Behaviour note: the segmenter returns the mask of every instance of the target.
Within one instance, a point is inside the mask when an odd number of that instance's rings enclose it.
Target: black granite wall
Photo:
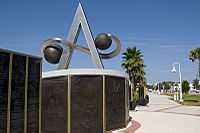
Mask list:
[[[7,129],[12,133],[23,133],[26,128],[27,133],[39,133],[39,116],[40,111],[39,100],[40,95],[39,94],[40,90],[41,76],[41,58],[34,57],[27,55],[10,51],[0,49],[0,133],[7,133]],[[10,104],[7,102],[10,101]],[[27,107],[26,105],[27,102]]]

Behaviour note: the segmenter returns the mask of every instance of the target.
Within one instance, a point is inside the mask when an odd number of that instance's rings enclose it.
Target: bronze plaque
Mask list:
[[[40,59],[29,58],[29,62],[28,67],[29,65],[28,74],[28,83],[27,100],[27,133],[38,133],[39,129],[39,101],[40,83]]]
[[[10,117],[11,115],[10,124],[10,129],[11,133],[19,132],[22,133],[24,132],[24,117],[25,99],[25,85],[26,67],[26,58],[25,56],[15,55],[14,53],[13,57],[12,68],[12,83],[11,88],[12,92],[11,93],[11,112]]]
[[[42,86],[42,132],[47,133],[67,133],[67,96],[68,92],[67,91],[68,85],[68,81],[67,77],[59,77],[55,78],[43,79]]]
[[[107,131],[115,129],[118,129],[126,126],[125,122],[126,118],[126,107],[127,105],[125,103],[125,78],[109,76],[106,76],[105,80],[106,96],[106,129]]]
[[[102,76],[72,76],[71,79],[71,133],[103,133],[103,80]]]
[[[8,101],[8,88],[9,72],[9,68],[10,54],[5,52],[0,51],[0,133],[6,133],[7,131],[7,117]]]

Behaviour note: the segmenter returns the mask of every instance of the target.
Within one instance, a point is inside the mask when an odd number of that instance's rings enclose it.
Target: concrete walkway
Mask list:
[[[171,100],[170,101],[168,96],[153,94],[155,93],[151,93],[149,94],[150,100],[148,106],[141,106],[137,107],[137,111],[130,111],[130,116],[132,116],[133,120],[137,122],[141,125],[135,132],[136,133],[200,133],[200,107],[188,106],[182,106]]]

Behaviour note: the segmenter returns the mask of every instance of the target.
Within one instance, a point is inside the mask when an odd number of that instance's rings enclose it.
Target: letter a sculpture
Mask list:
[[[101,59],[107,59],[115,57],[119,54],[121,47],[120,41],[113,35],[104,33],[99,34],[94,41],[91,32],[81,5],[79,4],[70,30],[67,39],[65,40],[58,38],[49,39],[43,42],[41,49],[43,56],[49,63],[58,64],[58,70],[43,72],[42,77],[42,103],[41,132],[44,133],[107,133],[117,129],[126,128],[129,122],[129,82],[129,78],[126,73],[110,69],[104,69]],[[92,69],[68,69],[74,50],[77,50],[85,53],[91,55],[96,68]],[[76,44],[81,28],[82,28],[88,45],[88,49],[80,45]],[[101,53],[97,50],[103,50],[108,49],[111,45],[113,41],[116,47],[111,53]],[[62,48],[60,44],[63,44]]]
[[[41,47],[42,53],[46,60],[50,63],[56,64],[59,63],[58,68],[59,69],[68,69],[68,68],[74,49],[78,50],[87,54],[90,54],[96,67],[102,69],[103,65],[101,61],[101,57],[103,59],[107,59],[112,58],[118,55],[120,51],[121,47],[120,41],[113,35],[104,33],[99,34],[94,41],[88,24],[81,5],[80,3],[79,5],[75,15],[71,28],[68,35],[67,40],[63,40],[59,38],[47,39],[49,40],[44,41],[44,42]],[[88,44],[88,48],[85,48],[81,46],[76,44],[81,28],[82,28],[87,42]],[[99,53],[96,48],[96,47],[101,50],[104,50],[110,47],[112,40],[114,41],[116,45],[116,49],[110,53],[105,54],[103,53]],[[65,48],[63,48],[59,45],[57,44],[63,44]]]

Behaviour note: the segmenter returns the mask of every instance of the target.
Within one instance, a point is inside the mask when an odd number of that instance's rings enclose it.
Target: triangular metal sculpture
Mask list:
[[[68,35],[66,40],[65,40],[58,38],[54,38],[45,40],[41,46],[41,52],[44,58],[50,63],[55,64],[59,63],[58,68],[59,69],[68,69],[73,53],[74,49],[78,50],[87,54],[91,55],[96,68],[100,69],[104,69],[101,59],[108,59],[112,58],[116,56],[120,53],[121,48],[121,44],[118,38],[111,34],[102,33],[97,36],[95,40],[95,41],[100,39],[102,43],[94,42],[93,37],[92,35],[88,24],[82,7],[80,3],[79,4],[73,21]],[[78,45],[76,43],[81,29],[83,29],[84,35],[86,39],[88,46],[88,48]],[[105,50],[105,46],[106,46],[106,50],[112,44],[105,43],[107,39],[109,40],[110,38],[111,42],[109,43],[115,42],[116,48],[112,51],[109,53],[101,53],[97,51],[97,48],[102,50],[102,46],[104,47],[103,50]],[[65,48],[63,48],[59,45],[57,44],[63,44]],[[99,37],[103,35],[104,36],[103,38]]]
[[[100,58],[96,48],[94,42],[90,29],[88,24],[82,7],[80,3],[79,3],[74,19],[70,29],[69,33],[67,37],[67,41],[72,42],[70,43],[76,44],[81,28],[82,28],[87,42],[88,44],[93,61],[97,69],[98,68],[103,68],[103,65]],[[65,46],[62,53],[61,58],[59,62],[58,70],[59,69],[67,69],[71,60],[72,55],[74,50],[74,48],[69,49],[67,46]]]

